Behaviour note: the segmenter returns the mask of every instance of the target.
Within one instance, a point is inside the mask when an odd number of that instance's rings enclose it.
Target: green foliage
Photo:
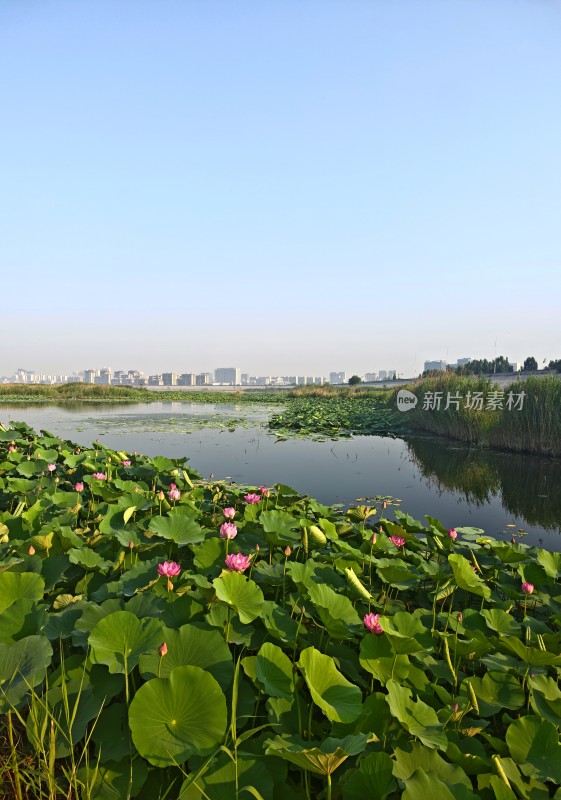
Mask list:
[[[202,479],[183,472],[183,462],[87,448],[75,459],[75,444],[18,425],[0,435],[0,698],[8,753],[3,790],[10,798],[23,781],[30,797],[149,797],[182,800],[297,797],[384,798],[545,798],[561,791],[561,710],[560,555],[538,548],[496,541],[477,528],[460,528],[455,542],[435,517],[419,522],[397,510],[394,521],[381,518],[374,507],[328,508],[280,484],[253,507],[244,500],[248,487]],[[45,450],[57,465],[58,484],[45,481],[40,472],[18,467]],[[227,544],[218,535],[225,506],[235,507],[239,534]],[[182,495],[173,509],[158,498],[173,479]],[[229,554],[250,557],[242,573],[225,568],[226,544]],[[177,562],[180,573],[161,577],[164,562]],[[536,585],[529,597],[521,591],[523,579]],[[388,538],[396,534],[406,541],[398,551]],[[103,484],[89,480],[99,470],[108,474]],[[74,486],[78,480],[86,484],[78,503]],[[7,451],[12,438],[18,451]]]

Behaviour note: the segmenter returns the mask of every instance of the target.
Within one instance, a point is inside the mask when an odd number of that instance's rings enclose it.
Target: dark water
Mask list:
[[[207,477],[212,472],[217,479],[227,478],[249,485],[285,483],[328,504],[353,504],[357,499],[388,495],[400,500],[399,507],[419,520],[426,514],[439,518],[446,527],[476,526],[501,539],[519,536],[521,541],[561,551],[561,461],[537,457],[488,451],[429,436],[414,436],[406,440],[383,437],[356,437],[350,440],[319,442],[295,438],[279,442],[263,428],[272,408],[240,405],[169,403],[124,405],[98,404],[54,406],[0,405],[0,420],[23,420],[36,429],[43,429],[85,445],[98,438],[107,446],[154,455],[189,458],[192,466]],[[228,422],[234,418],[238,427],[230,431]]]

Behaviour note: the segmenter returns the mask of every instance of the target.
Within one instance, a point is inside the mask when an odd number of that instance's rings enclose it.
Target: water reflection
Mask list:
[[[447,440],[433,437],[412,437],[407,439],[407,446],[412,459],[422,475],[438,489],[458,491],[465,497],[466,501],[479,507],[488,504],[495,496],[499,496],[505,509],[516,517],[522,517],[529,525],[537,525],[547,530],[561,530],[561,462],[557,459],[487,450],[481,448],[458,445]]]

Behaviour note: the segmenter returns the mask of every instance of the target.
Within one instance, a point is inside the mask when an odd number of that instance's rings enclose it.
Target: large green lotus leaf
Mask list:
[[[536,675],[529,678],[528,682],[532,689],[531,702],[534,712],[539,716],[548,720],[557,726],[561,726],[561,692],[555,680],[545,675]]]
[[[408,655],[396,655],[393,650],[390,641],[383,635],[368,634],[362,638],[360,645],[360,665],[373,675],[384,686],[390,678],[394,677],[401,681],[408,677],[410,666]]]
[[[298,633],[298,623],[290,614],[288,610],[277,604],[271,600],[266,600],[263,605],[262,611],[260,617],[267,630],[268,634],[278,640],[284,643],[293,643]]]
[[[321,742],[305,741],[298,736],[278,736],[267,742],[266,754],[278,756],[301,768],[322,776],[330,775],[350,756],[357,755],[365,750],[368,740],[368,735],[359,734],[357,735],[350,735],[342,739],[329,738]]]
[[[389,679],[386,685],[388,693],[386,700],[393,715],[408,732],[416,737],[425,745],[430,748],[446,749],[447,739],[441,724],[434,709],[419,699],[414,701],[410,690],[399,685],[394,679]]]
[[[153,517],[150,523],[149,531],[158,536],[166,540],[170,540],[181,546],[191,544],[197,544],[201,542],[205,539],[205,533],[201,527],[194,518],[193,511],[189,509],[177,508],[172,510],[168,517],[158,516]]]
[[[223,739],[227,723],[226,701],[221,687],[209,673],[196,666],[181,666],[172,671],[168,679],[156,678],[146,683],[136,692],[130,707],[129,720],[133,741],[140,754],[156,767],[183,763],[192,755],[208,755],[216,749]]]
[[[179,796],[179,800],[232,800],[238,795],[237,786],[240,798],[251,797],[251,792],[244,791],[244,787],[250,786],[257,790],[259,796],[265,800],[273,800],[274,781],[265,764],[266,758],[238,750],[236,756],[236,766],[226,753],[222,753],[214,760],[206,771],[194,782],[188,777],[183,784]]]
[[[402,795],[402,800],[433,800],[479,800],[479,796],[475,794],[469,789],[461,784],[453,786],[453,791],[442,781],[438,777],[435,772],[426,772],[419,768],[406,782],[405,786],[405,790]]]
[[[298,520],[293,517],[290,513],[280,510],[272,510],[268,511],[263,511],[259,516],[259,521],[262,526],[266,534],[268,534],[267,539],[274,544],[291,544],[301,538],[300,530],[292,530],[299,527]]]
[[[525,696],[519,681],[515,676],[505,672],[489,671],[481,678],[473,676],[463,682],[461,692],[469,700],[469,692],[467,684],[471,684],[477,698],[480,716],[485,717],[491,716],[500,712],[504,709],[514,710],[523,707]]]
[[[500,640],[501,645],[517,655],[523,662],[529,666],[561,665],[561,655],[558,655],[532,647],[528,647],[515,637],[505,637]]]
[[[406,612],[398,612],[390,617],[381,617],[380,620],[384,633],[390,641],[392,649],[396,654],[410,654],[420,652],[430,648],[432,641],[430,632],[419,619]]]
[[[35,687],[44,680],[48,666],[50,665],[53,653],[51,645],[46,637],[39,635],[32,635],[11,644],[0,644],[0,713],[5,713],[13,706],[17,706],[26,695],[30,687]]]
[[[288,699],[292,698],[293,688],[293,664],[285,653],[278,646],[265,641],[257,654],[255,665],[255,671],[257,679],[263,687],[265,693],[269,696]]]
[[[351,772],[349,779],[343,784],[343,800],[384,800],[390,794],[396,790],[396,782],[392,774],[393,763],[389,755],[383,752],[376,752],[367,755],[361,759],[359,768]]]
[[[223,572],[221,576],[212,581],[218,599],[233,607],[238,614],[241,622],[245,624],[249,623],[260,615],[264,601],[263,591],[252,580],[248,580],[242,573],[234,572]]]
[[[148,651],[156,651],[162,643],[162,625],[158,620],[151,618],[142,622],[132,613],[125,611],[116,611],[98,622],[89,637],[92,663],[105,664],[111,673],[130,673],[138,663],[140,656]]]
[[[38,448],[34,454],[35,457],[44,461],[50,463],[56,462],[59,454],[57,450],[51,449]]]
[[[109,599],[99,605],[95,603],[80,602],[82,613],[80,617],[76,622],[75,629],[72,633],[72,639],[74,646],[86,648],[89,635],[96,625],[100,620],[118,610],[122,610],[122,601],[118,599]]]
[[[502,635],[508,635],[519,636],[521,632],[521,626],[512,616],[502,609],[494,608],[492,609],[485,609],[481,612],[484,617],[489,628],[497,632]]]
[[[345,679],[335,666],[332,659],[328,656],[321,653],[313,647],[308,647],[302,651],[297,665],[301,671],[314,701],[331,721],[342,722],[346,723],[355,721],[360,715],[362,710],[362,694],[359,688]]]
[[[411,742],[406,749],[395,748],[395,764],[393,770],[395,777],[406,782],[418,768],[427,773],[432,772],[449,787],[453,788],[460,783],[471,790],[472,785],[469,778],[462,768],[457,765],[445,761],[436,750],[428,748],[417,742]]]
[[[475,573],[470,562],[460,554],[449,554],[448,560],[453,570],[456,584],[460,588],[484,598],[489,598],[491,594],[491,590]]]
[[[528,549],[524,545],[493,541],[490,547],[503,564],[516,564],[525,561],[529,558]]]
[[[199,667],[210,672],[224,690],[231,685],[233,674],[233,665],[231,653],[221,634],[216,630],[206,630],[193,625],[184,625],[178,630],[164,629],[162,636],[167,646],[167,653],[162,659],[157,652],[149,653],[141,656],[139,664],[141,674],[145,680],[157,676],[165,679],[176,667],[189,665]]]
[[[113,595],[119,596],[132,597],[137,591],[147,588],[158,580],[157,566],[161,559],[155,558],[149,561],[140,561],[127,570],[121,575],[120,580],[112,581],[103,584],[102,586],[91,593],[91,597],[97,602],[103,602]]]
[[[81,796],[90,800],[121,800],[128,797],[137,797],[145,784],[148,773],[147,765],[141,758],[135,758],[132,762],[132,770],[130,759],[126,758],[118,762],[113,761],[98,764],[93,758],[88,765],[80,767],[77,771],[78,780],[84,788]],[[147,798],[153,796],[148,793]],[[131,771],[132,773],[132,786],[131,783]]]
[[[561,746],[557,729],[551,722],[532,715],[527,715],[510,724],[506,732],[506,741],[512,757],[516,763],[520,765],[523,773],[530,777],[544,781],[551,781],[557,784],[561,784]]]
[[[7,571],[0,573],[0,613],[4,612],[13,602],[23,599],[40,600],[43,598],[44,590],[44,581],[42,577],[36,573],[30,572],[18,573]]]
[[[46,472],[48,468],[48,463],[40,459],[27,461],[21,461],[16,470],[18,474],[25,478],[29,478],[42,472]]]
[[[0,614],[0,643],[9,643],[39,633],[43,628],[47,621],[47,613],[46,609],[37,607],[36,601],[29,599],[22,599],[16,601],[8,608]]]
[[[71,563],[79,565],[88,570],[100,569],[101,571],[105,571],[111,567],[112,567],[112,561],[104,560],[98,552],[86,547],[81,548],[73,548],[67,551],[67,555]]]
[[[551,578],[557,579],[561,573],[561,553],[548,551],[549,550],[540,549],[537,554],[537,561],[543,568],[548,576]]]
[[[322,620],[331,638],[336,639],[352,638],[353,632],[348,627],[359,629],[362,623],[360,618],[351,601],[343,594],[339,594],[330,587],[324,584],[310,583],[308,593]]]
[[[413,587],[420,579],[411,566],[406,564],[401,559],[397,560],[393,563],[388,559],[377,559],[376,574],[380,577],[382,581],[399,590],[404,591]]]
[[[128,716],[126,704],[118,702],[105,708],[95,725],[92,734],[92,739],[96,745],[100,763],[104,763],[108,761],[118,761],[130,755]]]

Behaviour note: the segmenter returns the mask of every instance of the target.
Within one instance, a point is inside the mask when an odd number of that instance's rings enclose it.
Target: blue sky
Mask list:
[[[561,245],[559,215],[561,187],[560,4],[537,0],[284,0],[174,2],[170,0],[2,0],[0,7],[0,297],[0,375],[20,368],[65,372],[91,366],[188,371],[235,364],[258,375],[393,369],[408,374],[421,370],[424,359],[493,356],[495,351],[512,359],[561,357]]]

